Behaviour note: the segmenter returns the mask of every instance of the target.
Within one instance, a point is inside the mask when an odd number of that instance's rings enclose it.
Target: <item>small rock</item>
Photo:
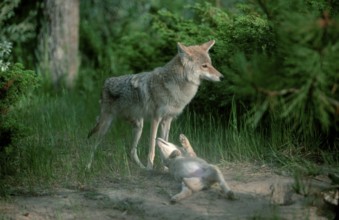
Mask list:
[[[292,187],[291,183],[276,182],[278,183],[274,183],[270,186],[271,194],[271,198],[270,200],[271,204],[280,205],[289,205],[293,203],[294,203],[294,191]]]

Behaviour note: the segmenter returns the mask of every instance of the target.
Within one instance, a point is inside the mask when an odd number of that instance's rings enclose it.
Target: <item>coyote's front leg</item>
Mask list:
[[[161,117],[154,117],[151,124],[151,133],[150,142],[148,158],[147,168],[148,170],[152,170],[153,169],[153,165],[155,154],[155,152],[156,138],[159,125],[162,119]]]
[[[170,128],[171,127],[171,123],[173,118],[171,117],[167,117],[163,118],[160,124],[161,128],[161,135],[160,137],[164,139],[166,141],[168,141]]]

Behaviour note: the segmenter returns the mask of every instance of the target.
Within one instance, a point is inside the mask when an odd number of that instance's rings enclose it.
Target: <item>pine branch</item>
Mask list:
[[[281,91],[270,90],[260,87],[259,87],[255,85],[253,85],[256,91],[257,91],[266,95],[270,97],[281,96],[283,96],[287,94],[294,94],[299,92],[299,89],[293,88],[285,89],[279,90]]]
[[[325,96],[322,94],[320,95],[321,99],[325,102],[327,102],[332,105],[333,105],[333,106],[335,109],[335,115],[339,115],[339,101],[336,100],[336,99]]]
[[[264,0],[257,0],[257,2],[260,7],[266,15],[269,21],[270,20],[271,20],[273,16],[272,15],[271,13],[263,1]]]
[[[332,88],[331,91],[332,94],[336,94],[334,93],[336,92],[338,88],[338,84],[335,83]]]

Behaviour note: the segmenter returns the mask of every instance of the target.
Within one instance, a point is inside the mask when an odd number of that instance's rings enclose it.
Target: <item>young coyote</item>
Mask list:
[[[108,78],[105,82],[101,97],[101,110],[100,115],[97,119],[97,123],[94,128],[90,131],[88,137],[95,133],[98,133],[98,138],[91,155],[91,158],[87,168],[90,168],[92,162],[94,151],[109,128],[114,117],[121,117],[132,123],[133,127],[133,137],[131,155],[140,167],[145,168],[138,158],[137,151],[137,146],[142,133],[144,118],[151,118],[151,132],[147,168],[152,170],[155,153],[155,143],[159,124],[161,129],[160,137],[167,141],[168,139],[171,122],[173,118],[181,113],[184,108],[192,99],[195,95],[202,80],[219,81],[224,77],[212,65],[208,51],[216,42],[212,40],[201,45],[187,46],[178,43],[178,54],[163,67],[157,68],[150,72],[146,72],[133,75],[127,75]]]
[[[204,160],[197,157],[187,138],[181,133],[180,138],[182,148],[176,146],[166,141],[161,138],[157,138],[157,144],[164,159],[164,163],[169,169],[169,171],[174,177],[177,181],[181,181],[182,185],[182,191],[171,198],[171,202],[176,202],[183,199],[188,197],[194,192],[199,191],[205,188],[208,188],[215,183],[219,183],[222,190],[225,195],[230,199],[234,199],[234,194],[230,188],[225,181],[221,172],[216,166],[209,164]]]

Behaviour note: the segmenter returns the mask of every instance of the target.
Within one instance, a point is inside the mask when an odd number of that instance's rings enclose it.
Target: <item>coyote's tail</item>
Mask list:
[[[87,138],[90,138],[91,136],[99,131],[99,123],[97,122],[95,126],[90,130],[87,136]]]
[[[113,117],[112,116],[111,114],[107,114],[101,113],[101,114],[94,128],[91,129],[88,135],[88,139],[89,138],[94,134],[98,133],[98,137],[96,140],[91,152],[90,160],[87,166],[87,169],[90,169],[93,160],[94,154],[103,137],[107,132],[112,122]]]
[[[104,111],[102,111],[100,115],[97,119],[96,125],[90,130],[87,137],[89,138],[94,134],[98,133],[100,139],[101,138],[107,133],[107,132],[111,125],[113,119],[113,115],[108,111],[105,111],[105,108]]]

